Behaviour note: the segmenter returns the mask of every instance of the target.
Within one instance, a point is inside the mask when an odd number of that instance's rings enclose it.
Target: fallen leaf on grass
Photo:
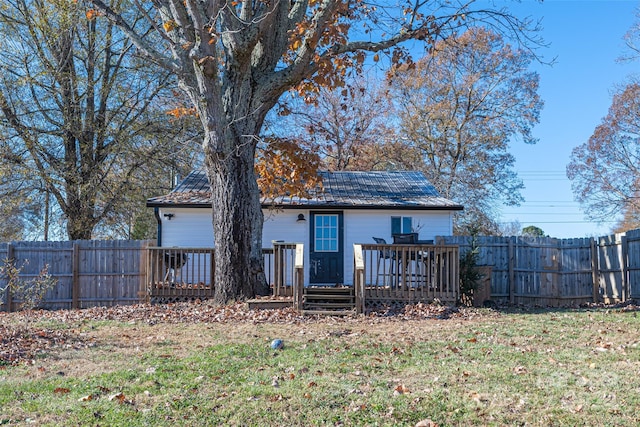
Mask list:
[[[410,389],[403,384],[399,384],[401,385],[397,385],[394,389],[394,395],[398,395],[410,393]]]
[[[110,401],[118,401],[119,403],[123,403],[125,399],[125,395],[121,392],[110,396],[108,399]]]
[[[439,427],[438,424],[433,421],[429,419],[425,419],[420,421],[414,426],[417,427]]]
[[[90,401],[94,399],[93,395],[89,395],[82,397],[78,399],[79,402],[83,402]]]
[[[526,368],[522,366],[518,366],[514,368],[514,373],[518,375],[520,375],[524,374],[528,372]]]
[[[460,349],[449,344],[446,348],[456,354],[460,352]]]
[[[70,392],[70,391],[68,388],[58,387],[55,389],[54,390],[54,394],[66,394]]]

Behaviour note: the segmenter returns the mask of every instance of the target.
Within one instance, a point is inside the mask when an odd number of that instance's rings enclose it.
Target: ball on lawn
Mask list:
[[[271,342],[270,346],[272,349],[277,350],[283,349],[284,345],[284,342],[280,339],[275,339]]]

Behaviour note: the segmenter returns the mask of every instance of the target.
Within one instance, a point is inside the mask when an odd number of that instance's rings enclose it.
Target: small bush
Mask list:
[[[470,306],[473,304],[473,296],[474,292],[480,285],[483,275],[478,268],[479,256],[479,247],[477,241],[477,233],[472,232],[470,248],[460,256],[460,302],[465,305]]]
[[[19,277],[25,265],[29,264],[27,259],[21,266],[17,266],[15,260],[4,259],[3,264],[0,268],[0,278],[4,279],[7,283],[0,291],[6,292],[8,288],[14,298],[20,300],[22,309],[27,310],[31,310],[37,307],[41,304],[49,290],[54,288],[57,284],[57,280],[50,275],[48,271],[49,265],[47,264],[42,268],[37,276],[29,280],[24,280]]]

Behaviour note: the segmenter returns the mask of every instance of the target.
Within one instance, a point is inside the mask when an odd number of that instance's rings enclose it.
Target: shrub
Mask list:
[[[478,268],[479,254],[479,247],[477,241],[477,232],[472,231],[470,248],[460,256],[460,302],[465,305],[470,306],[473,304],[473,296],[474,292],[479,286],[483,277],[483,275]]]
[[[50,275],[48,271],[49,265],[47,264],[42,268],[37,276],[29,280],[24,280],[19,277],[25,265],[29,264],[27,259],[21,266],[18,267],[14,259],[4,259],[3,264],[0,268],[0,278],[6,280],[6,285],[0,289],[4,294],[8,288],[14,298],[20,300],[22,309],[31,310],[37,307],[41,304],[49,290],[54,288],[57,284],[57,280]]]

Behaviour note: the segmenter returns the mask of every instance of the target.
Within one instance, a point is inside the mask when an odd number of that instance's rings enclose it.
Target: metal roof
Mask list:
[[[279,206],[285,208],[374,208],[462,210],[462,206],[440,196],[436,190],[428,181],[422,172],[410,171],[396,171],[392,172],[376,171],[365,172],[351,171],[327,172],[320,172],[323,185],[310,191],[310,199],[284,196],[273,199],[262,199],[263,206]],[[148,199],[147,206],[152,207],[211,207],[211,192],[206,174],[202,171],[193,171],[169,194]]]

